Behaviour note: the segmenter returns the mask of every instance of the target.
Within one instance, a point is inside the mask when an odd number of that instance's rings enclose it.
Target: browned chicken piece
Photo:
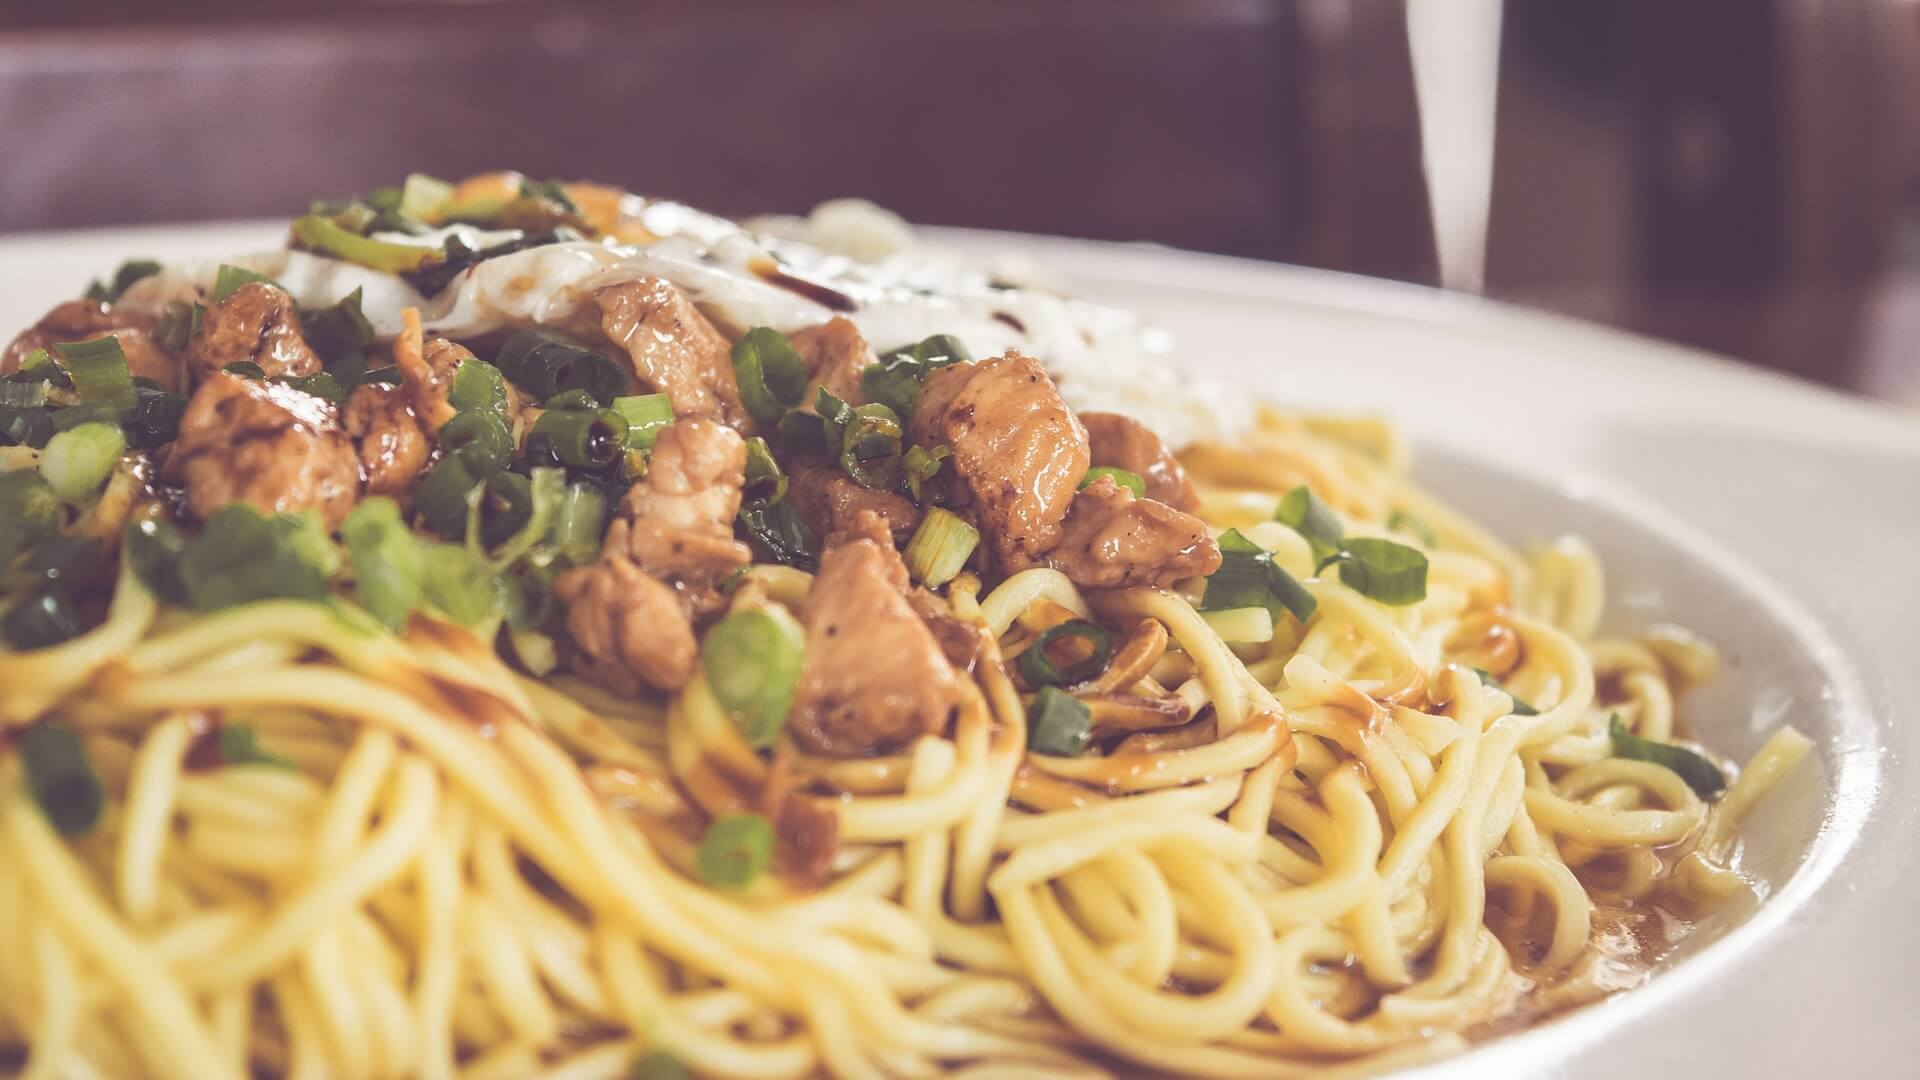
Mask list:
[[[167,473],[186,486],[188,512],[204,521],[229,502],[242,501],[265,513],[315,510],[329,529],[337,527],[353,505],[361,488],[360,463],[331,403],[287,386],[216,371],[196,389],[182,418],[179,435],[166,464]]]
[[[921,735],[946,731],[965,699],[965,680],[949,663],[938,640],[917,615],[906,594],[907,572],[895,550],[864,537],[833,546],[824,554],[803,608],[807,652],[787,727],[802,748],[831,756],[852,757],[900,746]]]
[[[1014,352],[1002,357],[939,368],[926,378],[912,425],[915,440],[926,445],[944,443],[952,447],[951,463],[965,490],[955,502],[966,505],[1003,569],[1022,569],[1058,543],[1063,518],[1090,464],[1087,434],[1061,397],[1051,378],[1037,361]]]
[[[554,582],[554,595],[567,606],[566,624],[577,654],[574,670],[615,694],[632,698],[645,686],[670,691],[686,686],[696,666],[698,647],[684,601],[673,588],[646,573],[622,548],[615,547],[616,532],[623,540],[626,523],[618,520],[610,529],[608,545],[596,563],[564,572]]]
[[[1075,495],[1058,545],[1046,555],[1045,562],[1064,573],[1077,584],[1085,588],[1168,587],[1178,580],[1211,574],[1221,566],[1221,552],[1201,520],[1152,499],[1137,499],[1110,476],[1104,476]]]
[[[649,392],[667,393],[676,417],[717,418],[741,431],[751,433],[751,421],[741,404],[733,372],[729,342],[675,287],[660,278],[650,276],[597,290],[594,297],[602,312],[602,328],[607,337],[626,351],[638,380]]]
[[[804,328],[787,335],[810,375],[810,383],[802,403],[810,408],[817,398],[817,390],[821,388],[854,406],[866,403],[861,382],[862,371],[877,360],[876,355],[852,321],[843,316],[836,316],[826,323]]]
[[[433,445],[415,412],[406,388],[368,383],[353,390],[342,411],[342,426],[353,440],[365,480],[365,492],[370,495],[407,496],[427,464]]]
[[[1146,497],[1190,513],[1198,507],[1199,501],[1183,466],[1154,431],[1129,416],[1108,412],[1080,412],[1078,416],[1088,433],[1092,466],[1122,469],[1139,475],[1144,480]]]
[[[151,379],[166,391],[178,392],[184,387],[180,362],[160,348],[151,338],[152,321],[131,312],[122,312],[103,302],[79,299],[59,303],[32,327],[16,336],[0,356],[0,376],[16,372],[26,357],[38,349],[54,350],[55,345],[94,339],[110,334],[117,338],[132,375]]]
[[[782,744],[776,751],[759,795],[757,809],[773,823],[775,837],[774,866],[777,871],[807,886],[817,886],[825,882],[839,844],[838,816],[834,811],[803,793],[793,768],[791,745]]]
[[[903,546],[910,538],[920,518],[920,511],[912,501],[900,494],[872,490],[857,483],[838,466],[817,459],[793,461],[789,469],[789,486],[787,496],[817,537],[824,538],[834,533],[851,531],[856,516],[866,513],[877,515],[894,544]]]
[[[232,363],[249,362],[258,365],[267,377],[302,377],[320,372],[323,362],[305,341],[293,297],[275,285],[252,281],[207,308],[199,330],[188,343],[185,356],[188,373],[195,381],[204,380]]]
[[[751,550],[734,538],[733,524],[740,506],[746,456],[744,439],[734,430],[713,420],[685,419],[663,428],[656,438],[646,476],[630,488],[622,503],[622,512],[631,524],[625,551],[646,570],[675,588],[697,614],[706,614],[724,604],[716,584],[751,559]]]
[[[910,603],[936,639],[948,661],[959,670],[971,674],[979,662],[984,650],[984,631],[979,625],[956,616],[944,600],[927,589],[915,587],[909,594]]]

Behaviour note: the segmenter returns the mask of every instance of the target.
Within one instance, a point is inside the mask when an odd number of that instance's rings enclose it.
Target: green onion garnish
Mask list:
[[[610,407],[626,419],[628,426],[628,449],[650,451],[660,431],[674,421],[670,398],[664,394],[618,396],[612,399]]]
[[[1479,677],[1484,685],[1507,694],[1512,702],[1513,715],[1528,716],[1538,715],[1538,709],[1513,692],[1483,668],[1471,668]]]
[[[1223,611],[1255,606],[1267,607],[1276,624],[1282,617],[1282,611],[1289,612],[1303,624],[1313,616],[1318,604],[1311,593],[1274,561],[1271,554],[1248,539],[1236,529],[1230,529],[1219,538],[1222,560],[1221,568],[1208,578],[1202,605],[1202,610]]]
[[[340,530],[354,575],[356,595],[360,605],[389,628],[398,631],[404,627],[408,613],[421,606],[423,598],[424,558],[417,537],[407,528],[396,503],[388,497],[372,497],[356,505],[344,521]]]
[[[291,229],[294,240],[304,248],[361,265],[382,273],[397,274],[422,271],[447,259],[443,251],[423,245],[395,243],[358,235],[325,216],[309,215],[294,220]]]
[[[353,384],[365,368],[364,348],[374,340],[375,334],[362,309],[362,289],[356,288],[342,300],[326,308],[301,310],[300,314],[302,333],[309,345],[344,384]]]
[[[732,363],[743,406],[756,421],[769,426],[777,424],[785,413],[803,400],[808,380],[805,364],[785,336],[768,327],[754,327],[734,345],[731,352]]]
[[[862,372],[862,390],[868,400],[889,406],[899,417],[910,417],[916,409],[925,377],[937,367],[971,360],[971,354],[959,340],[951,335],[939,334],[883,354],[883,362],[868,365]]]
[[[104,804],[104,788],[81,739],[74,731],[57,722],[49,721],[29,727],[20,736],[19,745],[30,788],[47,819],[62,836],[72,838],[88,834],[98,821]]]
[[[407,176],[401,188],[397,207],[399,214],[423,222],[434,222],[454,196],[455,188],[452,184],[426,174],[414,173]]]
[[[1378,538],[1358,538],[1345,542],[1341,549],[1321,559],[1318,569],[1323,572],[1330,565],[1339,565],[1343,583],[1363,595],[1385,604],[1400,606],[1416,603],[1425,599],[1428,559],[1419,549]]]
[[[815,535],[792,503],[784,500],[763,506],[743,506],[736,518],[736,527],[767,551],[776,562],[810,570],[816,565]]]
[[[83,294],[84,299],[110,303],[117,303],[127,289],[137,282],[160,272],[161,264],[153,260],[138,259],[123,261],[109,281],[94,280]]]
[[[626,372],[600,351],[586,347],[550,330],[532,328],[514,332],[495,355],[495,363],[507,378],[542,402],[573,389],[585,391],[596,404],[611,402],[614,398],[627,393],[630,384]]]
[[[690,1080],[691,1073],[674,1056],[664,1050],[655,1049],[642,1054],[634,1060],[628,1071],[627,1080]]]
[[[708,884],[726,889],[744,889],[765,873],[770,863],[774,844],[774,831],[767,819],[756,814],[737,814],[719,818],[710,825],[695,852],[694,867],[699,877]]]
[[[1088,681],[1105,670],[1112,652],[1112,636],[1106,629],[1091,621],[1074,619],[1044,630],[1019,657],[1018,669],[1029,685],[1037,687],[1070,685]],[[1056,663],[1049,650],[1055,643],[1064,641],[1085,642],[1074,647],[1086,654],[1062,666]]]
[[[1345,533],[1337,515],[1306,486],[1297,486],[1286,494],[1277,505],[1273,519],[1295,530],[1308,541],[1315,561],[1323,560],[1338,550]]]
[[[874,403],[854,408],[841,433],[839,461],[844,472],[857,483],[872,490],[888,491],[900,486],[904,436],[903,426],[898,416],[886,405]]]
[[[160,601],[183,606],[188,603],[188,594],[179,573],[179,563],[189,542],[180,530],[162,517],[146,517],[130,520],[123,532],[123,544],[127,559],[136,576]]]
[[[1144,479],[1136,473],[1126,470],[1113,467],[1095,467],[1088,470],[1078,486],[1082,490],[1104,477],[1110,477],[1121,487],[1131,492],[1136,499],[1144,499],[1146,490]]]
[[[1615,713],[1611,718],[1609,728],[1613,752],[1617,757],[1651,762],[1668,769],[1680,776],[1690,788],[1703,798],[1712,799],[1725,790],[1727,783],[1723,772],[1702,754],[1675,744],[1661,742],[1634,735]]]
[[[0,473],[0,571],[10,565],[15,555],[57,532],[61,521],[60,500],[44,476],[37,471],[16,470]]]
[[[915,502],[923,505],[929,502],[943,501],[945,497],[944,484],[935,484],[951,454],[951,448],[945,445],[930,447],[915,445],[907,449],[901,460],[902,471],[909,491]]]
[[[217,270],[214,284],[208,302],[217,304],[248,284],[257,283],[278,287],[277,283],[270,277],[247,269],[229,264],[221,264]]]
[[[487,479],[481,501],[481,541],[490,550],[500,546],[518,533],[532,521],[535,511],[532,482],[526,475],[502,470]]]
[[[425,296],[435,296],[445,289],[459,275],[484,261],[520,251],[563,242],[579,241],[584,237],[576,230],[563,226],[544,230],[524,232],[521,236],[478,250],[471,248],[457,235],[449,236],[440,250],[433,253],[437,258],[416,271],[403,271],[402,276]],[[468,220],[459,207],[449,207],[447,214],[449,220]]]
[[[578,208],[565,190],[563,181],[551,178],[544,181],[534,181],[522,178],[518,192],[520,198],[546,202],[550,203],[567,213],[578,213]]]
[[[330,564],[337,564],[337,554],[328,555],[331,544],[308,517],[293,515],[264,516],[246,503],[230,503],[214,514],[199,535],[187,544],[177,567],[189,604],[200,611],[216,610],[269,598],[320,600],[327,596]]]
[[[761,749],[772,745],[784,726],[805,657],[805,633],[796,620],[783,609],[771,606],[732,611],[711,628],[702,643],[703,670],[716,699],[735,721],[750,745]]]
[[[629,428],[625,417],[610,409],[548,409],[536,420],[529,437],[529,448],[537,447],[568,466],[587,469],[601,469],[618,462],[626,450]]]
[[[449,539],[464,539],[467,531],[468,501],[488,474],[469,464],[462,453],[449,453],[431,468],[415,490],[415,508],[421,520],[434,532]],[[481,414],[458,414],[455,419]]]
[[[286,769],[296,769],[294,762],[280,755],[263,750],[258,743],[257,734],[253,728],[244,725],[222,724],[217,737],[217,746],[220,760],[223,765],[232,766],[257,764]]]
[[[937,588],[956,577],[979,544],[980,534],[973,525],[944,508],[929,507],[904,551],[904,559],[913,579],[930,588]]]
[[[448,543],[423,543],[422,550],[424,565],[423,590],[429,603],[448,618],[462,625],[475,626],[492,616],[500,599],[499,580],[490,567],[464,544]]]
[[[513,438],[500,414],[491,410],[477,409],[457,413],[441,427],[436,438],[445,456],[459,458],[466,469],[476,477],[483,477],[506,467],[514,451]]]
[[[1437,539],[1431,528],[1421,519],[1398,509],[1393,509],[1387,520],[1387,528],[1392,531],[1405,533],[1414,537],[1425,547],[1432,548],[1437,546]]]
[[[1091,712],[1087,705],[1057,687],[1045,686],[1038,691],[1028,709],[1028,747],[1032,752],[1053,756],[1075,757],[1085,750],[1091,735]]]
[[[476,411],[505,414],[508,402],[506,381],[499,369],[484,361],[470,357],[459,361],[449,387],[448,400],[454,409],[462,411]]]
[[[0,408],[0,440],[11,444],[38,448],[44,446],[46,442],[58,428],[55,423],[55,414],[75,411],[73,407],[59,410],[43,407],[20,409]]]
[[[1274,616],[1264,605],[1243,608],[1201,612],[1201,617],[1224,641],[1234,644],[1258,644],[1271,641],[1274,635]]]
[[[162,349],[168,352],[178,352],[184,348],[189,338],[193,323],[193,306],[185,301],[175,300],[167,303],[157,321],[151,335],[153,341]]]
[[[24,381],[16,381],[11,377],[0,380],[0,408],[11,409],[22,409],[40,407],[47,402],[51,388],[50,382],[42,379],[32,379]]]
[[[51,536],[37,544],[8,581],[9,586],[22,591],[43,587],[60,586],[76,593],[83,592],[104,577],[107,568],[101,541],[90,538],[73,536]]]
[[[767,506],[781,501],[787,493],[789,482],[764,438],[757,436],[746,440],[746,462],[742,492],[743,505]]]
[[[123,425],[130,445],[142,449],[155,449],[177,439],[179,423],[189,402],[185,395],[167,392],[143,379],[135,379],[137,404]]]
[[[607,497],[597,485],[585,481],[574,483],[567,488],[555,515],[550,535],[553,541],[568,558],[577,565],[583,565],[593,559],[600,549],[606,526]]]
[[[56,344],[54,348],[59,354],[82,402],[101,405],[118,413],[126,413],[138,403],[129,367],[116,336],[108,335],[103,337],[81,342]]]
[[[68,502],[77,503],[90,499],[100,491],[126,451],[126,441],[120,428],[106,423],[86,423],[74,428],[56,433],[48,442],[40,457],[40,470],[55,494]]]
[[[294,377],[286,376],[273,380],[294,389],[337,405],[343,405],[348,395],[348,389],[343,387],[333,374],[324,370],[305,376]]]
[[[80,612],[64,588],[54,587],[36,593],[14,605],[0,621],[0,632],[12,647],[24,650],[45,648],[75,638],[86,629]]]

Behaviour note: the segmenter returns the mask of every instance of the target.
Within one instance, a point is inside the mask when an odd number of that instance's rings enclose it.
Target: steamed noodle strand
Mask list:
[[[32,801],[16,754],[0,766],[0,1045],[21,1048],[25,1075],[620,1077],[640,1053],[665,1050],[698,1074],[757,1078],[1099,1075],[1109,1063],[1228,1078],[1380,1071],[1458,1050],[1469,1033],[1518,1010],[1530,986],[1561,1008],[1605,991],[1590,978],[1607,905],[1717,903],[1745,886],[1729,866],[1741,817],[1809,752],[1805,738],[1782,730],[1712,805],[1663,766],[1613,757],[1608,726],[1614,716],[1648,739],[1673,738],[1678,685],[1710,669],[1710,653],[1674,631],[1629,641],[1599,638],[1604,579],[1592,550],[1568,540],[1526,557],[1407,483],[1398,436],[1380,425],[1269,413],[1245,446],[1198,446],[1187,457],[1214,525],[1241,527],[1314,593],[1318,613],[1257,646],[1226,642],[1182,591],[1082,592],[1056,570],[1026,570],[985,593],[970,573],[949,588],[949,607],[989,632],[974,694],[951,730],[883,758],[839,762],[784,750],[786,765],[837,818],[841,844],[826,885],[810,892],[773,877],[734,892],[705,886],[691,874],[698,821],[750,805],[776,767],[747,744],[701,677],[669,701],[617,702],[567,681],[525,681],[464,633],[422,623],[393,638],[322,606],[274,601],[188,619],[163,611],[127,573],[100,628],[43,653],[0,654],[0,722],[18,726],[56,709],[83,732],[110,790],[107,814],[92,836],[63,840]],[[1071,759],[1027,753],[1024,704],[1001,659],[1065,616],[1150,629],[1130,693],[1177,695],[1197,720]],[[1426,601],[1389,608],[1314,570],[1305,538],[1268,518],[1276,494],[1307,482],[1356,535],[1389,535],[1391,512],[1415,515],[1437,538]],[[194,766],[194,744],[215,722],[247,723],[281,764]],[[755,567],[734,602],[798,605],[810,579],[789,567]]]

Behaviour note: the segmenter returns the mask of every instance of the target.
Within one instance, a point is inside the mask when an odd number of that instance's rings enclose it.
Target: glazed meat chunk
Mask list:
[[[668,282],[652,276],[599,289],[594,298],[602,313],[602,328],[607,337],[626,351],[639,382],[650,391],[667,394],[676,417],[717,418],[739,430],[750,431],[751,421],[741,405],[733,373],[729,343],[689,300]]]
[[[645,685],[663,690],[679,690],[691,678],[697,661],[697,643],[685,604],[670,586],[649,575],[623,550],[627,522],[617,520],[609,531],[607,547],[597,563],[563,573],[555,582],[554,596],[567,606],[566,625],[577,654],[572,665],[580,674],[616,694],[632,697]]]
[[[843,316],[837,316],[826,323],[804,328],[787,335],[810,375],[810,384],[803,402],[809,409],[817,397],[816,389],[821,388],[854,406],[866,403],[861,381],[862,372],[878,359],[853,322]]]
[[[895,545],[904,545],[910,538],[920,518],[919,509],[911,500],[897,493],[872,490],[857,483],[836,465],[816,458],[793,461],[789,468],[789,486],[787,495],[816,536],[823,539],[833,534],[852,531],[857,518],[864,514],[876,515]]]
[[[67,301],[57,305],[36,324],[16,337],[0,355],[0,376],[17,371],[26,358],[36,350],[43,349],[53,352],[56,345],[94,339],[110,334],[117,338],[132,376],[149,378],[168,392],[179,392],[183,385],[181,364],[157,345],[150,336],[151,322],[142,316],[117,310],[104,302],[80,299]]]
[[[301,377],[317,373],[323,367],[320,357],[306,344],[293,298],[278,286],[252,281],[207,308],[199,330],[188,343],[185,356],[188,372],[196,382],[204,380],[231,364],[245,362],[256,364],[267,377]]]
[[[231,501],[243,501],[265,513],[315,510],[329,529],[337,527],[355,502],[361,487],[360,462],[330,403],[285,385],[216,372],[196,389],[180,422],[180,433],[167,462],[167,471],[186,486],[188,512],[203,521]]]
[[[1075,495],[1058,545],[1046,555],[1046,562],[1086,588],[1168,587],[1180,579],[1211,574],[1221,565],[1221,552],[1201,520],[1152,499],[1137,499],[1110,476],[1103,476]]]
[[[1128,416],[1105,412],[1083,412],[1078,415],[1088,433],[1092,466],[1119,468],[1139,475],[1144,480],[1146,497],[1183,511],[1191,512],[1197,508],[1199,501],[1184,468],[1154,431]]]
[[[966,682],[948,661],[937,638],[919,618],[906,594],[907,573],[897,553],[875,540],[861,538],[832,547],[824,554],[802,611],[808,649],[787,728],[803,748],[834,756],[857,756],[902,745],[919,736],[947,730],[965,698]]]
[[[365,480],[366,494],[407,498],[427,464],[432,447],[404,387],[368,384],[355,388],[342,410],[342,425],[354,443]]]
[[[955,503],[966,507],[1004,570],[1025,569],[1060,540],[1061,524],[1090,463],[1087,433],[1062,399],[1055,384],[1037,360],[1013,352],[1002,357],[940,368],[926,378],[912,425],[915,440],[926,445],[945,443],[952,448],[952,465],[964,488]]]

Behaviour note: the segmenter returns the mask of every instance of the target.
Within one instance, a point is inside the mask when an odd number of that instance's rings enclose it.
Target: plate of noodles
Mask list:
[[[1644,341],[1415,289],[1149,248],[911,228],[862,202],[739,223],[609,186],[498,173],[452,183],[421,175],[280,222],[20,237],[0,249],[0,835],[0,1071],[36,1077],[1308,1076],[1897,1071],[1920,945],[1904,894],[1920,752],[1891,718],[1920,691],[1911,653],[1920,433],[1910,418]]]

